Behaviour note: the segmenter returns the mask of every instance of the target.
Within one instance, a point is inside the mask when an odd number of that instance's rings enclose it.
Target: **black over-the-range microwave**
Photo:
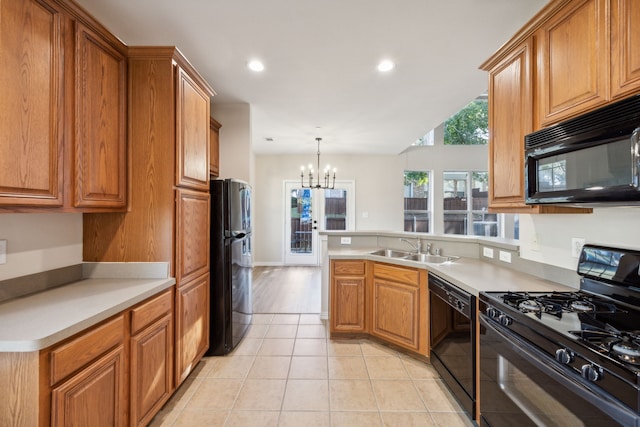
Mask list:
[[[640,128],[640,94],[639,94],[538,131],[525,136],[525,192],[527,204],[560,204],[627,205],[640,204],[640,150],[639,146]]]

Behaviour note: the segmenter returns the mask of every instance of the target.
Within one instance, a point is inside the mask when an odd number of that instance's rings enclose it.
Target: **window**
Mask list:
[[[324,230],[346,230],[347,226],[346,222],[347,216],[347,190],[343,189],[326,189],[324,192],[324,199],[325,203],[324,210]]]
[[[432,129],[432,130],[417,140],[411,145],[413,146],[433,146],[435,143],[435,129]]]
[[[443,195],[444,229],[445,234],[454,234],[498,237],[500,234],[499,214],[488,213],[488,193],[487,189],[488,181],[488,173],[484,171],[461,171],[457,172],[443,172]]]
[[[477,98],[444,122],[444,145],[482,145],[488,143],[488,105],[487,96],[484,95]]]
[[[417,232],[430,232],[431,215],[430,202],[429,196],[430,192],[430,172],[424,171],[404,171],[404,231]]]

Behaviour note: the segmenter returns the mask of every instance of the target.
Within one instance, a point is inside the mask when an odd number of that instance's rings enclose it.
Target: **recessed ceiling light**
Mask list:
[[[382,60],[378,65],[377,67],[378,71],[383,72],[387,72],[392,70],[395,66],[394,62],[390,60]]]
[[[263,63],[261,61],[257,60],[250,60],[247,65],[249,69],[255,72],[260,72],[264,71],[265,67]]]

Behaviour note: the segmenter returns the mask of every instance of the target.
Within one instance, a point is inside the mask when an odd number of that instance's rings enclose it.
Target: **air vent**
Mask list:
[[[570,143],[578,140],[587,142],[599,135],[606,134],[612,135],[616,133],[622,135],[631,133],[636,127],[640,127],[640,95],[636,95],[618,102],[535,132],[525,136],[525,149],[538,148],[551,143]]]

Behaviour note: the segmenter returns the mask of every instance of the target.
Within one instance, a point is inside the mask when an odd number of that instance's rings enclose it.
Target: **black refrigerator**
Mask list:
[[[210,181],[211,202],[210,241],[211,248],[210,277],[210,346],[207,355],[225,355],[236,347],[246,333],[252,318],[252,265],[251,186],[245,182],[233,179]]]

